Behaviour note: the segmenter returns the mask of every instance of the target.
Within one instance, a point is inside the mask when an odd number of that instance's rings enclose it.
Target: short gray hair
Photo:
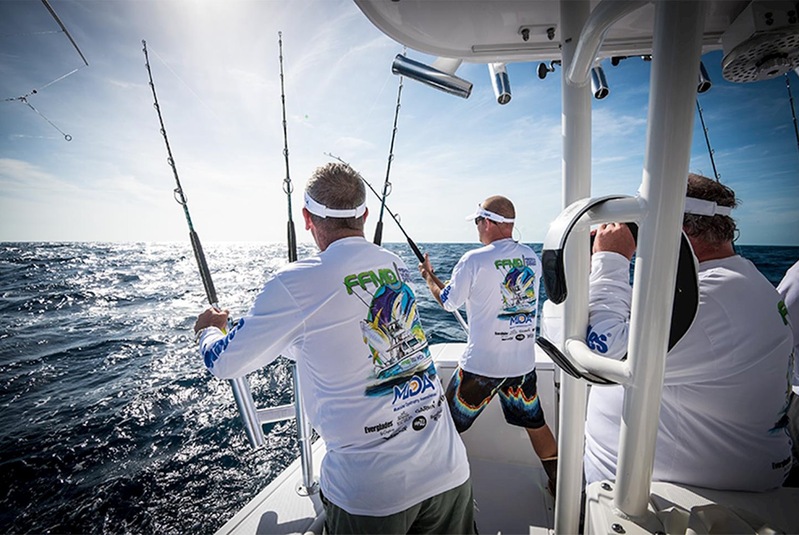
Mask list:
[[[697,238],[709,243],[718,245],[727,242],[732,242],[735,238],[736,224],[732,217],[724,215],[704,216],[685,213],[683,220],[683,229],[689,237]],[[738,206],[739,202],[733,190],[717,181],[701,175],[690,173],[688,177],[687,192],[687,197],[695,198],[714,202],[720,206],[734,208]]]
[[[364,203],[366,194],[364,185],[361,175],[346,164],[332,162],[316,169],[306,184],[306,192],[312,199],[332,209],[344,210],[353,209]],[[311,214],[311,218],[317,226],[323,226],[331,230],[342,229],[363,230],[364,220],[363,216],[356,218],[324,218]]]

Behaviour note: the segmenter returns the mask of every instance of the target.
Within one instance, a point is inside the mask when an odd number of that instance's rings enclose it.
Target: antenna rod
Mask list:
[[[282,121],[284,141],[284,148],[283,152],[285,160],[286,174],[283,184],[283,191],[286,193],[288,210],[287,235],[288,258],[289,262],[293,262],[297,260],[296,232],[292,216],[291,195],[293,188],[289,172],[289,156],[287,132],[286,110],[284,84],[283,60],[282,37],[282,32],[279,31],[279,54],[280,76],[281,95],[282,111]]]
[[[696,103],[705,138],[712,167],[716,181],[720,181],[720,176],[717,171],[714,159],[714,152],[709,141],[708,130],[705,124],[703,117],[703,112],[697,97]]]
[[[382,245],[383,217],[386,204],[386,199],[391,191],[391,184],[389,179],[391,164],[394,157],[393,153],[394,145],[397,129],[398,115],[401,107],[400,103],[403,84],[403,76],[400,74],[395,112],[394,116],[392,134],[386,173],[381,201],[381,207],[379,216],[375,231],[374,243],[378,245]]]
[[[420,262],[424,262],[424,255],[416,244],[407,233],[396,216],[387,205],[383,204],[385,208],[407,240],[409,246],[418,260]],[[468,325],[459,312],[456,310],[452,312],[465,332],[468,333],[469,331]],[[373,193],[376,197],[380,198],[380,194],[375,189],[366,179],[361,176],[361,179],[364,183]],[[325,153],[326,155],[335,159],[344,164],[349,165],[349,164],[337,156],[330,153]]]

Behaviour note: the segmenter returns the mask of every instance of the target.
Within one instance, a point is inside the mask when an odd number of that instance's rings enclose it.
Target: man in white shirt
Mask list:
[[[553,496],[555,492],[557,468],[557,443],[545,421],[537,394],[534,347],[535,343],[541,268],[540,258],[531,248],[512,239],[516,210],[510,200],[501,196],[493,196],[480,203],[476,212],[466,217],[475,222],[482,247],[465,254],[454,267],[450,280],[445,284],[436,276],[428,255],[418,268],[435,299],[448,311],[455,311],[465,303],[469,326],[467,348],[459,360],[459,366],[447,388],[447,397],[452,415],[459,433],[466,431],[495,395],[499,395],[505,418],[509,424],[525,428],[534,448],[549,478],[548,487]]]
[[[794,365],[792,381],[793,391],[788,412],[790,433],[793,443],[793,458],[794,466],[786,485],[799,486],[799,261],[797,261],[786,273],[777,287],[777,291],[782,295],[791,321],[794,339]]]
[[[792,466],[786,414],[793,345],[791,331],[779,294],[751,262],[735,254],[733,243],[736,227],[729,213],[737,204],[733,190],[709,178],[689,174],[683,229],[699,262],[699,306],[694,323],[666,357],[664,382],[654,464],[653,480],[726,490],[763,491],[781,486]],[[590,283],[588,344],[595,352],[614,359],[626,355],[631,301],[629,271],[635,243],[626,225],[614,223],[600,226],[595,236]],[[593,387],[590,395],[586,428],[585,475],[588,484],[603,479],[615,479],[623,395],[622,386]]]
[[[301,395],[309,420],[327,446],[319,477],[328,533],[474,533],[472,490],[466,450],[453,424],[417,312],[415,295],[407,283],[411,274],[399,256],[364,240],[363,226],[368,213],[361,176],[346,165],[335,163],[317,169],[305,188],[304,220],[321,252],[315,256],[289,264],[268,279],[249,312],[225,334],[228,312],[208,309],[199,316],[194,330],[200,334],[200,351],[210,372],[221,379],[238,377],[262,367],[282,355],[295,361],[303,387]]]

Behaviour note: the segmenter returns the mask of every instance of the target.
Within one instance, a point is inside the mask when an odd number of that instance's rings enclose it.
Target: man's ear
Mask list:
[[[305,221],[305,228],[306,230],[310,230],[313,225],[310,212],[305,208],[303,206],[302,211],[303,217]]]
[[[365,207],[365,213],[364,211],[363,217],[364,223],[365,223],[369,214],[369,212],[368,207]]]

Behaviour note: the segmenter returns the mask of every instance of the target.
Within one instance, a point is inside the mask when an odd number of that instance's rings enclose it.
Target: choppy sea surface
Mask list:
[[[298,455],[293,421],[267,426],[267,447],[257,451],[249,449],[227,381],[216,380],[205,371],[193,340],[192,324],[207,302],[189,243],[1,243],[0,254],[0,531],[7,533],[213,533]],[[286,262],[286,246],[270,244],[203,244],[220,302],[235,317],[245,313],[268,276]],[[419,277],[416,282],[420,316],[431,343],[466,340],[453,316],[439,309]],[[281,359],[249,378],[259,406],[291,402],[289,362]],[[775,286],[799,256],[799,247],[740,246],[738,252],[753,261]],[[439,273],[448,273],[462,254],[477,244],[419,244],[431,257]],[[412,267],[417,263],[406,244],[386,244]],[[316,247],[300,244],[299,258],[315,253]]]

